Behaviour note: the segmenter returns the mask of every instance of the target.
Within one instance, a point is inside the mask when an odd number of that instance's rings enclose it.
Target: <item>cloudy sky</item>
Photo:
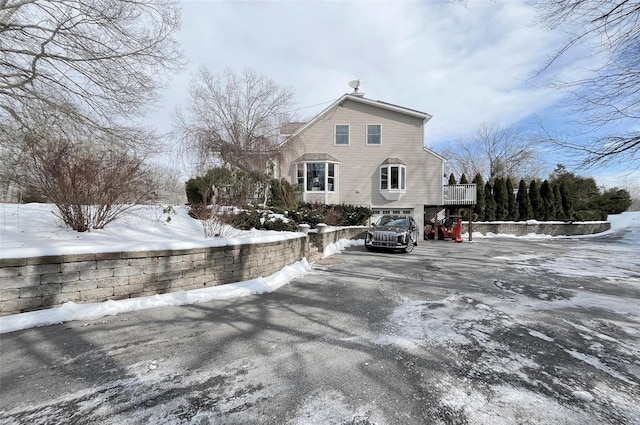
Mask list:
[[[513,125],[528,126],[540,118],[557,130],[570,132],[562,122],[562,111],[557,108],[563,94],[544,86],[545,79],[571,71],[572,56],[567,56],[562,63],[540,77],[532,78],[564,41],[567,34],[547,31],[537,22],[535,10],[523,1],[490,0],[461,2],[440,0],[418,1],[253,1],[183,0],[183,27],[180,35],[189,65],[183,74],[174,79],[165,96],[165,108],[155,116],[160,126],[169,122],[165,114],[184,104],[189,79],[202,64],[215,74],[228,67],[237,72],[250,68],[284,86],[290,87],[295,93],[297,113],[302,120],[310,118],[344,93],[350,92],[349,81],[358,79],[367,98],[384,101],[427,112],[434,116],[425,128],[425,145],[434,148],[474,132],[484,123],[496,123],[504,127]],[[621,170],[599,170],[601,174]]]

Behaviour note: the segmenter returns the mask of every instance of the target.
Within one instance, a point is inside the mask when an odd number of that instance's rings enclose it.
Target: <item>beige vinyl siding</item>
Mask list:
[[[442,189],[442,159],[423,148],[424,132],[423,120],[419,118],[346,99],[342,104],[329,111],[305,131],[294,144],[295,148],[288,153],[289,159],[283,166],[305,152],[318,152],[327,153],[340,161],[337,174],[339,202],[357,205],[369,205],[378,207],[401,208],[414,208],[416,204],[436,205],[441,203]],[[387,201],[379,192],[379,166],[386,158],[398,158],[407,164],[406,194],[397,201]],[[337,123],[350,125],[350,144],[346,146],[334,146],[334,130]],[[381,124],[381,145],[366,145],[366,132],[367,124]],[[293,176],[291,169],[284,169],[282,174]]]

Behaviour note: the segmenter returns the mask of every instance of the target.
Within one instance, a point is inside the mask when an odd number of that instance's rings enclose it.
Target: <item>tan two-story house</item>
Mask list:
[[[371,100],[356,92],[344,95],[308,122],[291,124],[283,127],[284,146],[278,166],[279,175],[302,187],[302,199],[307,202],[318,202],[326,204],[348,204],[372,207],[374,217],[386,214],[412,215],[423,230],[427,208],[443,205],[443,190],[444,158],[424,147],[424,126],[432,117],[427,113],[379,101]]]

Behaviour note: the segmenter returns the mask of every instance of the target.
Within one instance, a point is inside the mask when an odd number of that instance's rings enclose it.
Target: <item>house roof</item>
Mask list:
[[[282,124],[282,125],[280,129],[280,134],[287,136],[292,134],[300,128],[306,124],[306,122],[289,122]]]
[[[431,114],[381,101],[368,99],[361,95],[345,94],[330,105],[308,122],[300,126],[291,133],[290,132],[290,137],[294,137],[312,125],[325,115],[327,112],[340,105],[346,100],[348,100],[356,102],[381,108],[422,119],[425,123],[432,118]],[[283,130],[285,130],[285,124],[283,125]],[[287,127],[288,132],[291,127]],[[300,123],[290,123],[293,124],[302,124]],[[283,135],[287,135],[287,133],[282,133]]]
[[[331,162],[340,163],[341,161],[330,155],[325,153],[306,153],[301,156],[295,159],[292,163],[308,162],[312,161]]]
[[[407,165],[405,162],[398,158],[388,158],[383,161],[381,165]]]

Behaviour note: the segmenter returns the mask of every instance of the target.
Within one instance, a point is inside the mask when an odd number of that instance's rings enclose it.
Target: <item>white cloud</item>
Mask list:
[[[356,77],[362,81],[361,89],[369,97],[424,111],[435,116],[427,126],[427,145],[476,130],[481,123],[497,121],[508,125],[552,104],[558,96],[526,82],[557,46],[556,36],[536,26],[534,9],[523,2],[472,2],[466,6],[453,2],[283,2],[184,1],[183,6],[183,27],[181,36],[192,70],[203,64],[215,73],[227,67],[237,70],[249,67],[281,84],[293,88],[301,108],[330,101],[349,91],[348,82]],[[174,81],[166,97],[166,107],[170,112],[184,97],[190,72],[186,72]],[[301,118],[308,118],[323,108],[326,104],[300,111]],[[160,120],[166,125],[167,117],[161,112]]]

